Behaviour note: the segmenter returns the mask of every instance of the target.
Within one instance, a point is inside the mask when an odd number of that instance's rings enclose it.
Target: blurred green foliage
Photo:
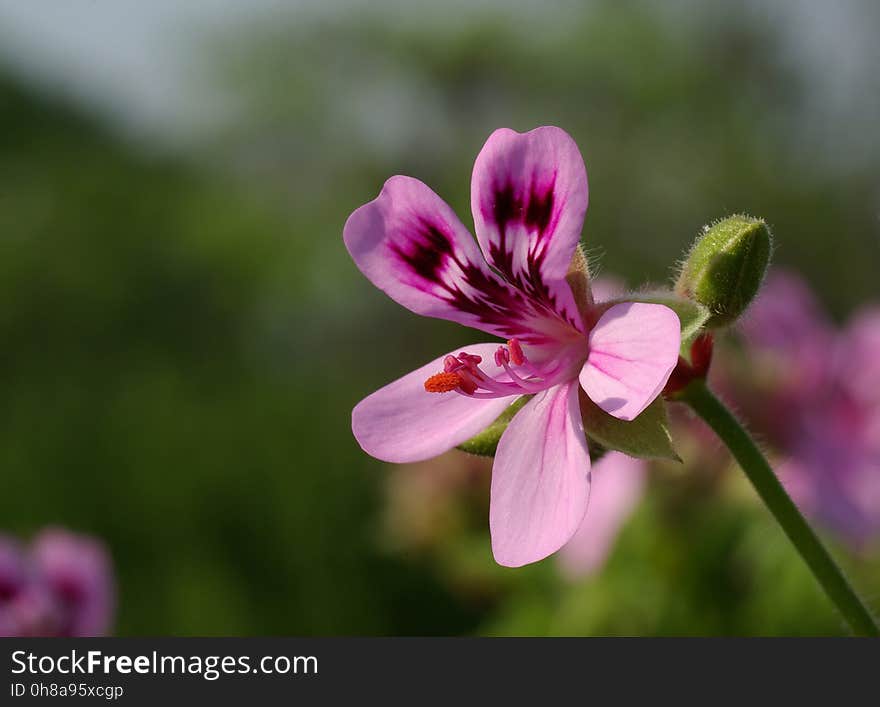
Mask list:
[[[3,528],[25,534],[53,522],[105,538],[117,564],[120,593],[119,634],[595,633],[680,634],[843,633],[843,628],[783,538],[745,491],[703,487],[680,472],[658,476],[604,573],[577,586],[561,582],[551,561],[515,573],[493,566],[490,556],[484,496],[472,498],[463,532],[450,533],[441,553],[392,551],[380,533],[387,469],[359,451],[349,432],[350,409],[364,394],[444,351],[474,339],[450,324],[417,319],[375,292],[350,263],[340,236],[349,211],[375,196],[386,176],[406,172],[426,181],[468,221],[468,181],[473,158],[493,128],[558,124],[573,134],[585,154],[592,190],[584,242],[600,265],[635,284],[669,279],[676,260],[703,223],[734,210],[766,217],[778,238],[778,259],[802,268],[838,313],[877,293],[876,170],[825,171],[797,130],[810,82],[777,52],[775,28],[744,16],[674,22],[640,4],[603,3],[529,31],[509,17],[487,14],[464,23],[409,24],[382,13],[261,29],[217,42],[208,62],[238,108],[237,120],[187,154],[161,158],[130,147],[83,113],[4,77],[0,81],[0,329],[2,342],[0,451],[4,481],[0,507]],[[875,561],[853,557],[852,570],[877,593]]]

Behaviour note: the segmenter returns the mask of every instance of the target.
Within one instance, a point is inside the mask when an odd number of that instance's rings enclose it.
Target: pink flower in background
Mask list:
[[[814,397],[816,388],[826,385],[831,370],[832,352],[835,333],[833,328],[806,282],[797,273],[781,268],[774,268],[770,272],[758,297],[737,325],[743,333],[757,367],[764,367],[772,380],[777,396],[784,397],[785,404],[796,405],[804,398],[808,400]]]
[[[775,433],[781,451],[787,458],[778,473],[794,498],[805,511],[857,547],[880,534],[880,309],[875,307],[859,312],[842,332],[833,329],[804,281],[792,272],[776,270],[769,275],[765,287],[743,324],[748,354],[771,372],[767,382],[759,388],[758,401],[737,400],[747,406],[752,403],[766,411],[767,427]]]
[[[835,359],[835,372],[850,397],[859,404],[875,412],[875,421],[879,422],[877,413],[880,409],[880,306],[875,305],[861,310],[852,319],[840,340]]]
[[[115,595],[109,558],[101,543],[90,537],[72,534],[61,529],[47,529],[38,535],[27,548],[8,536],[0,536],[0,636],[101,636],[109,630],[114,611]]]
[[[619,531],[635,509],[643,493],[648,464],[643,460],[632,458],[618,452],[609,452],[594,465],[591,472],[592,480],[589,510],[577,532],[559,552],[558,559],[562,572],[572,580],[593,574],[603,566],[611,551]]]
[[[580,410],[580,388],[603,410],[625,421],[635,418],[661,391],[677,361],[681,327],[675,312],[661,305],[628,302],[597,309],[588,291],[577,301],[566,277],[578,244],[587,206],[587,174],[575,142],[559,128],[545,127],[521,134],[503,128],[492,134],[476,159],[470,192],[477,242],[446,203],[420,181],[400,175],[387,180],[378,198],[354,211],[344,227],[344,241],[356,264],[374,285],[414,313],[451,320],[506,339],[508,344],[476,343],[440,357],[367,397],[352,411],[352,429],[363,450],[381,460],[400,463],[428,459],[458,445],[483,430],[521,395],[534,396],[515,416],[499,442],[493,468],[490,498],[490,525],[494,557],[501,565],[518,566],[542,559],[564,545],[580,526],[587,506],[590,463]]]

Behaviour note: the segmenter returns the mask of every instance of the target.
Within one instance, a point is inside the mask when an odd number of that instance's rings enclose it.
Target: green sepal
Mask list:
[[[673,446],[666,411],[665,402],[662,397],[658,397],[637,417],[631,421],[622,421],[599,408],[581,389],[580,394],[580,406],[585,430],[589,439],[599,444],[606,449],[618,451],[633,457],[652,459],[665,459],[681,461]]]
[[[460,450],[475,455],[493,457],[495,454],[499,440],[516,413],[521,409],[532,396],[522,396],[511,405],[492,423],[484,430],[456,447]]]

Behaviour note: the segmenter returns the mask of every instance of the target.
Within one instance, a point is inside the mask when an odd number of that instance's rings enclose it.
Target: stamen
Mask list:
[[[445,372],[454,372],[462,368],[462,365],[456,357],[451,355],[447,355],[444,360],[444,368]]]
[[[427,392],[442,393],[453,391],[469,397],[484,399],[535,393],[548,388],[559,371],[558,367],[548,370],[538,370],[527,360],[517,339],[512,339],[507,342],[507,346],[499,346],[494,353],[494,364],[505,371],[510,380],[500,380],[485,373],[479,366],[483,358],[466,352],[445,356],[443,364],[444,371],[431,376],[424,382],[424,387]],[[523,367],[520,375],[513,370],[511,364]]]
[[[504,370],[508,373],[514,383],[518,385],[526,392],[539,392],[546,387],[541,382],[536,383],[522,378],[515,373],[508,363],[504,363],[503,366]]]
[[[477,371],[477,366],[483,361],[481,356],[469,354],[465,352],[461,352],[458,357],[459,361],[469,369],[473,371]]]
[[[463,379],[458,373],[445,371],[431,376],[424,382],[424,388],[427,392],[434,393],[443,393],[452,391],[462,385]]]
[[[460,376],[461,382],[457,390],[471,396],[478,389],[478,385],[467,372],[463,372]]]
[[[507,344],[510,354],[510,359],[513,364],[518,366],[523,364],[526,360],[520,344],[516,338],[508,340]]]

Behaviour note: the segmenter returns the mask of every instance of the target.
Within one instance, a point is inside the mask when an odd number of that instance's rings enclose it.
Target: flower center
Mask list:
[[[499,346],[494,355],[494,363],[505,372],[497,378],[490,376],[480,366],[483,357],[463,352],[457,356],[449,355],[444,359],[444,371],[430,376],[424,383],[425,390],[430,393],[443,393],[452,391],[474,398],[494,398],[537,393],[553,384],[551,377],[559,372],[559,367],[554,367],[547,371],[540,371],[529,362],[517,339],[510,339],[505,346]],[[520,371],[513,370],[516,366]]]

